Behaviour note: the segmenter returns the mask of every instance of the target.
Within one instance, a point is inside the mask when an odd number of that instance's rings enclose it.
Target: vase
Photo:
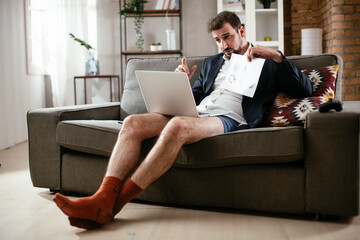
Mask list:
[[[89,58],[85,63],[85,75],[99,75],[99,61],[94,59],[94,53],[93,51],[89,51]]]
[[[144,4],[145,3],[141,2],[137,4],[135,4],[134,9],[133,7],[134,12],[142,12],[144,9]]]
[[[269,0],[263,0],[263,5],[264,9],[269,9],[271,4],[271,1]]]
[[[138,49],[140,52],[144,50],[143,47],[144,41],[143,37],[142,32],[138,31],[136,34],[136,45]]]

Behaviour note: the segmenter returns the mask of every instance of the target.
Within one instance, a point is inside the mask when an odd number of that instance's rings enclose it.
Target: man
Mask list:
[[[185,144],[194,143],[202,139],[239,129],[253,128],[259,125],[263,117],[266,104],[271,103],[278,92],[283,91],[295,97],[304,97],[312,95],[312,87],[308,78],[279,52],[272,49],[260,46],[252,46],[245,38],[245,30],[236,14],[226,11],[219,14],[209,22],[209,30],[222,53],[208,58],[204,62],[199,79],[194,83],[193,90],[194,96],[199,109],[205,109],[209,112],[214,111],[224,111],[224,115],[214,117],[198,118],[180,116],[170,117],[155,113],[132,115],[125,119],[112,153],[104,179],[98,191],[92,196],[75,200],[71,200],[60,194],[55,195],[54,200],[57,205],[69,218],[70,225],[87,229],[96,228],[111,221],[120,211],[124,205],[135,197],[169,169],[173,164],[181,147]],[[230,58],[233,53],[246,55],[249,61],[256,57],[266,59],[255,94],[252,99],[220,88],[221,83],[225,78]],[[144,160],[131,177],[121,188],[124,181],[135,168],[139,159],[142,140],[158,136],[158,140]],[[174,70],[186,72],[190,79],[196,70],[196,66],[189,68],[184,57],[181,64]]]

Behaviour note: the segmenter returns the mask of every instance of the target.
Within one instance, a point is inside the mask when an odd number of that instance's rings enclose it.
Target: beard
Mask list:
[[[239,48],[235,49],[231,48],[227,48],[223,50],[223,53],[228,56],[230,57],[232,53],[239,54],[240,54],[241,50],[242,50],[241,45]]]
[[[229,58],[230,58],[232,53],[239,54],[240,54],[242,50],[243,42],[240,35],[238,33],[239,41],[239,47],[237,49],[231,48],[229,47],[223,50],[223,53]]]

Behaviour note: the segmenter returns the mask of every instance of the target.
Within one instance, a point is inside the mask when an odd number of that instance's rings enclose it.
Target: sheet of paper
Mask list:
[[[230,62],[230,66],[226,78],[220,87],[227,89],[236,93],[244,95],[252,98],[253,97],[258,84],[259,79],[265,60],[261,58],[255,58],[250,63],[245,55],[232,54]]]

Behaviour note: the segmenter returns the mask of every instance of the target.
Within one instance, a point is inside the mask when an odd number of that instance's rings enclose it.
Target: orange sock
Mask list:
[[[118,194],[119,190],[121,186],[121,180],[115,177],[108,176],[104,178],[102,183],[100,187],[97,192],[93,195],[89,197],[81,198],[74,200],[70,200],[66,197],[58,193],[55,196],[53,200],[63,213],[72,218],[84,219],[94,221],[103,224],[110,222],[113,218],[113,214],[112,212],[115,200]]]
[[[143,191],[139,186],[130,179],[125,183],[125,184],[119,194],[118,194],[114,204],[113,211],[113,216],[114,218],[116,214],[120,212],[124,205],[130,201]],[[76,227],[91,230],[91,229],[95,229],[100,227],[104,224],[98,223],[100,222],[85,219],[70,217],[69,216],[70,225]]]
[[[133,199],[144,190],[141,188],[135,183],[130,179],[124,184],[124,185],[122,189],[118,195],[115,201],[113,209],[113,216],[115,217],[121,210],[125,204],[126,204]]]

